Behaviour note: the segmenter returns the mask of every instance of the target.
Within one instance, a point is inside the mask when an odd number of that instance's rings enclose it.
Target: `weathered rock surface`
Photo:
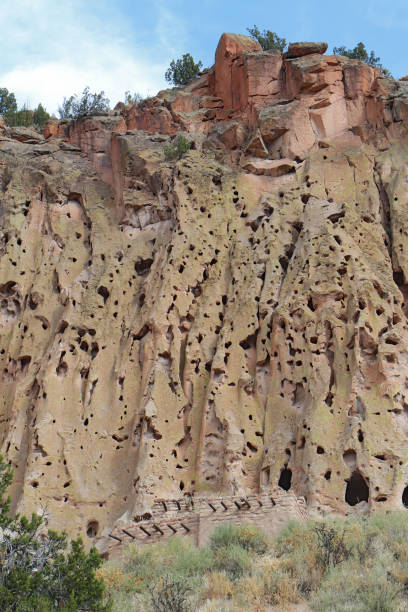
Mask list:
[[[288,50],[285,57],[290,58],[301,57],[303,56],[317,53],[318,54],[323,54],[327,51],[328,45],[326,42],[295,42],[295,43],[289,43]]]
[[[45,130],[46,140],[23,136],[0,126],[1,253],[0,282],[1,448],[15,469],[13,508],[26,513],[47,507],[49,525],[85,535],[93,542],[118,522],[149,514],[156,500],[183,496],[258,495],[281,488],[306,499],[309,512],[345,512],[408,506],[408,213],[408,83],[383,77],[377,69],[353,60],[316,53],[292,59],[260,50],[252,40],[224,34],[217,49],[215,65],[184,89],[169,90],[135,107],[121,107],[107,117],[89,118],[76,123],[52,121]],[[194,145],[188,156],[176,163],[164,161],[163,146],[180,130]]]

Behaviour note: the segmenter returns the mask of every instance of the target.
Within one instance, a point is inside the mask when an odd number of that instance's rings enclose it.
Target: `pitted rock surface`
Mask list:
[[[1,256],[0,276],[1,448],[15,470],[12,494],[14,510],[27,513],[47,508],[48,526],[82,534],[93,542],[118,521],[148,514],[157,499],[258,495],[283,489],[306,501],[308,512],[357,512],[408,505],[408,213],[408,83],[383,77],[379,70],[347,58],[314,54],[290,59],[261,50],[247,37],[222,35],[213,66],[185,88],[165,91],[137,106],[121,106],[109,115],[72,122],[51,121],[42,136],[0,126]],[[194,145],[181,161],[166,162],[163,146],[181,131]]]

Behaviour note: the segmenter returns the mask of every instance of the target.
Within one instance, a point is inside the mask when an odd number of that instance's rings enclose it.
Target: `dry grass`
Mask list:
[[[273,610],[311,610],[323,612],[396,612],[408,609],[408,514],[393,512],[362,518],[313,522],[292,522],[272,541],[255,527],[223,525],[215,531],[208,546],[197,550],[188,540],[175,539],[146,549],[131,545],[126,552],[122,563],[109,562],[99,570],[114,601],[114,610],[151,611],[149,588],[160,580],[163,575],[171,575],[175,581],[182,579],[190,589],[182,608],[194,612],[269,612]]]

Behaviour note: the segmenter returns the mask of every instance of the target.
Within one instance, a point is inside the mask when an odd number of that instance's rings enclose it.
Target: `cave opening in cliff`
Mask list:
[[[284,467],[281,472],[278,484],[278,486],[286,491],[288,491],[291,487],[292,471],[286,467]]]
[[[368,502],[369,496],[369,487],[367,483],[364,479],[360,472],[357,469],[352,475],[349,480],[347,484],[345,495],[345,500],[348,505],[353,506],[363,501]]]
[[[403,491],[402,496],[402,502],[405,507],[408,508],[408,486],[406,486]]]
[[[93,520],[88,522],[87,528],[86,532],[88,537],[91,538],[96,537],[97,533],[98,535],[99,526],[98,522]]]

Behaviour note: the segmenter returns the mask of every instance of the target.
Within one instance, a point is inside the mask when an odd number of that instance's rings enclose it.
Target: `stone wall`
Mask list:
[[[276,491],[272,494],[264,493],[259,495],[214,497],[194,499],[189,497],[177,500],[157,500],[154,504],[152,512],[141,516],[136,516],[130,521],[118,521],[114,528],[98,541],[98,547],[106,558],[120,555],[124,546],[132,542],[142,545],[166,540],[176,535],[189,537],[199,546],[207,543],[210,535],[217,525],[228,522],[236,524],[248,523],[257,525],[269,533],[276,533],[290,519],[304,519],[307,515],[306,505],[303,498],[298,498],[290,492]]]

